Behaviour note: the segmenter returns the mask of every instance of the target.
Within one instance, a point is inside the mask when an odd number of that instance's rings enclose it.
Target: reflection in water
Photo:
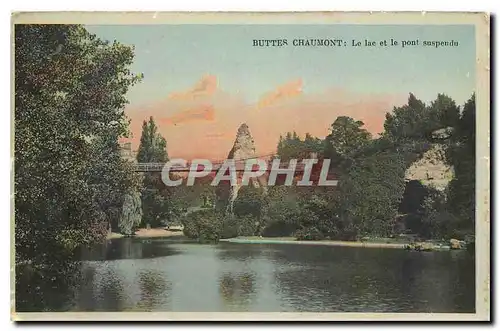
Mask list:
[[[315,311],[405,312],[413,311],[424,312],[474,311],[474,287],[469,285],[474,278],[473,261],[466,252],[460,252],[461,257],[471,269],[456,270],[453,260],[453,252],[410,252],[398,250],[333,247],[302,247],[296,246],[277,253],[275,259],[283,264],[292,261],[308,268],[292,268],[278,269],[275,276],[280,288],[290,297],[285,300],[290,309],[294,311],[305,311],[313,305]],[[335,263],[328,260],[317,258],[321,256],[331,256]],[[460,273],[469,275],[462,283],[459,278]],[[457,302],[457,293],[462,297]],[[304,307],[304,302],[308,302],[308,307]],[[301,254],[297,249],[302,249]]]
[[[254,290],[254,277],[251,273],[246,273],[237,275],[233,275],[230,273],[225,273],[220,279],[219,288],[221,297],[222,297],[225,304],[229,307],[236,307],[241,310],[250,301],[250,297]]]
[[[65,266],[64,272],[62,268],[56,268],[40,273],[36,272],[28,266],[16,266],[16,273],[15,280],[16,284],[15,293],[15,299],[16,311],[23,312],[56,311],[68,311],[72,305],[73,291],[78,285],[79,278],[79,273],[78,264],[70,267]]]
[[[152,311],[166,301],[166,296],[168,296],[168,288],[167,283],[163,276],[161,272],[154,270],[145,270],[139,272],[139,284],[141,291],[141,297],[137,305],[138,310],[145,311]]]
[[[99,282],[100,291],[98,292],[99,310],[106,311],[120,311],[126,308],[126,296],[123,295],[126,288],[123,283],[123,282],[116,273],[111,270],[107,270],[100,276],[107,281],[103,282]]]
[[[96,245],[90,249],[84,248],[81,252],[81,260],[104,260],[135,259],[141,259],[167,256],[177,254],[177,252],[167,245],[160,239],[139,239],[124,238],[122,239],[116,239],[108,240],[104,243],[100,245]]]
[[[76,277],[58,278],[51,283],[25,273],[19,275],[29,287],[16,286],[16,306],[24,305],[24,310],[79,311],[297,311],[323,312],[335,311],[388,312],[473,312],[475,308],[474,257],[463,251],[433,252],[411,252],[394,249],[375,249],[281,244],[269,245],[221,243],[217,245],[173,244],[160,239],[144,240],[137,238],[127,238],[107,242],[82,253],[80,266],[74,283],[68,281]],[[56,287],[58,280],[62,285]]]

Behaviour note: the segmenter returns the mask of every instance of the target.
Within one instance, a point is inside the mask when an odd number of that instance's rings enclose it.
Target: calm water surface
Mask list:
[[[205,245],[174,243],[161,239],[128,238],[109,241],[86,253],[81,266],[82,276],[67,294],[61,295],[64,302],[57,310],[84,311],[225,311],[278,312],[282,311],[333,312],[343,311],[356,312],[475,312],[474,259],[467,251],[413,252],[395,249],[352,248],[285,244],[247,244],[221,243],[217,245]]]

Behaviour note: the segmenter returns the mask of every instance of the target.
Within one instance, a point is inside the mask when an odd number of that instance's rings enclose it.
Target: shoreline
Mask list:
[[[298,240],[294,237],[236,237],[234,238],[220,239],[219,242],[240,244],[288,244],[299,245],[322,246],[348,247],[363,248],[378,248],[401,249],[406,249],[410,242],[389,242],[365,241],[320,240]],[[176,241],[183,241],[196,242],[196,240],[187,238],[182,231],[172,231],[161,228],[155,228],[151,229],[137,229],[134,234],[129,236],[114,232],[106,236],[106,240],[125,238],[157,238],[172,239]],[[431,242],[418,242],[414,244],[419,244],[425,246],[425,250],[430,251],[446,251],[451,249],[449,245],[445,245]]]
[[[284,244],[307,245],[333,246],[340,247],[378,248],[405,249],[409,243],[394,243],[367,241],[364,242],[360,241],[351,241],[329,240],[318,240],[314,241],[298,240],[292,237],[284,238],[253,238],[237,237],[235,238],[221,239],[220,242],[225,242],[243,244]],[[446,245],[441,245],[433,243],[424,243],[428,245],[429,250],[434,251],[450,250],[450,247]]]
[[[107,240],[123,238],[176,238],[180,239],[181,237],[185,237],[182,231],[174,231],[168,230],[164,228],[158,228],[146,229],[142,228],[136,230],[133,235],[127,235],[119,233],[113,232],[107,234],[106,239]]]
[[[219,241],[224,242],[247,244],[284,244],[307,245],[317,245],[330,246],[353,247],[378,248],[394,248],[403,249],[407,244],[397,243],[381,243],[371,242],[347,241],[325,240],[319,240],[315,241],[290,239],[264,239],[266,238],[258,239],[236,238],[231,238],[227,239],[222,239]]]

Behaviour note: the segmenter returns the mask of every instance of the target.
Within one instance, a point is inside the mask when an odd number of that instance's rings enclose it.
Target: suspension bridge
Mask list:
[[[267,154],[249,158],[241,159],[234,159],[234,170],[237,172],[244,172],[247,159],[248,160],[253,160],[262,159],[266,160],[267,167],[266,171],[270,172],[274,154]],[[162,171],[166,163],[134,163],[134,170],[137,172],[162,172]],[[179,172],[200,171],[204,171],[204,166],[200,164],[194,169],[192,169],[192,161],[186,161],[186,165],[173,164],[170,168],[170,172]],[[216,172],[219,170],[226,160],[210,160],[212,166],[210,170],[212,172]],[[295,168],[295,173],[304,173],[305,166],[302,162],[298,161]],[[289,162],[280,162],[279,168],[285,169],[289,167]],[[257,171],[258,169],[257,165],[253,165],[252,171]],[[313,169],[317,167],[321,162],[313,166]]]

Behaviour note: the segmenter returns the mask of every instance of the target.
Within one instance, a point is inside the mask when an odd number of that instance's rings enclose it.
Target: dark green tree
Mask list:
[[[156,162],[160,163],[168,161],[167,144],[165,138],[161,136],[158,131],[158,128],[152,116],[148,121],[143,121],[141,138],[140,143],[137,154],[137,158],[138,162],[147,163],[152,163]]]
[[[364,124],[362,121],[357,121],[350,117],[340,115],[330,127],[330,132],[326,137],[323,145],[324,147],[323,154],[325,158],[330,159],[330,163],[331,167],[341,168],[345,168],[349,167],[351,157],[358,151],[369,143],[371,139],[371,135],[367,130],[363,128]]]
[[[189,238],[198,239],[199,243],[212,242],[218,242],[221,237],[222,239],[223,227],[225,220],[225,216],[221,213],[217,212],[212,209],[203,209],[188,214],[181,220],[184,227],[183,232]]]
[[[332,146],[334,150],[342,156],[348,155],[354,151],[366,145],[371,139],[371,135],[367,130],[363,128],[364,124],[362,121],[357,121],[350,117],[344,116],[339,116],[331,126],[330,131],[325,140]]]
[[[139,81],[140,77],[130,72],[129,68],[133,60],[133,49],[116,42],[104,41],[91,34],[81,25],[18,25],[14,26],[15,44],[15,114],[14,124],[15,130],[14,152],[15,238],[16,286],[32,291],[32,297],[40,297],[38,290],[42,285],[36,287],[18,283],[24,278],[17,273],[25,263],[44,280],[60,278],[56,276],[44,277],[48,272],[59,273],[75,269],[71,261],[79,246],[92,244],[103,239],[110,224],[118,220],[125,193],[136,185],[137,180],[129,164],[120,157],[118,138],[127,134],[128,124],[123,109],[127,101],[125,96],[129,87]]]
[[[459,116],[459,108],[451,98],[443,94],[438,94],[437,98],[428,106],[412,94],[410,94],[407,104],[401,107],[394,107],[393,113],[387,113],[384,125],[384,135],[392,140],[399,142],[421,140],[431,140],[433,131],[447,127],[453,127],[457,123]]]
[[[264,216],[266,218],[264,222],[265,224],[262,234],[266,236],[291,236],[296,230],[300,228],[299,218],[300,212],[300,207],[298,203],[299,197],[293,186],[273,186],[268,188],[268,194],[266,198],[267,212]]]
[[[429,111],[424,102],[416,98],[414,94],[410,93],[407,104],[401,107],[394,107],[393,112],[386,114],[386,119],[384,125],[384,134],[394,140],[417,139],[425,138],[427,133],[425,128],[427,124],[428,115]]]
[[[300,159],[309,158],[315,153],[319,155],[323,150],[323,142],[321,139],[314,137],[308,133],[305,134],[304,141],[299,137],[296,132],[288,132],[284,137],[280,136],[277,148],[277,155],[281,160],[286,161],[293,159]]]
[[[143,226],[149,226],[156,227],[164,225],[170,219],[170,208],[168,196],[169,191],[162,181],[160,173],[152,173],[144,172],[142,196]],[[141,138],[136,160],[140,163],[164,163],[168,161],[168,154],[166,149],[167,145],[166,141],[159,132],[153,117],[148,120],[143,122]]]
[[[405,164],[402,156],[396,153],[385,151],[357,158],[346,173],[340,178],[340,215],[341,227],[344,232],[353,238],[358,235],[373,234],[381,236],[391,234],[393,224],[405,187]]]
[[[447,160],[454,168],[455,176],[449,185],[448,204],[450,209],[460,221],[460,227],[464,233],[474,233],[475,207],[475,173],[476,175],[475,160],[476,155],[475,145],[476,141],[475,136],[475,115],[476,111],[475,100],[475,95],[473,95],[465,104],[459,120],[452,135],[450,145],[447,152]]]
[[[451,127],[453,128],[457,126],[460,118],[460,108],[456,105],[455,101],[448,96],[444,94],[438,94],[437,98],[431,103],[429,115],[429,121],[430,126],[429,130],[442,128],[445,127]]]

